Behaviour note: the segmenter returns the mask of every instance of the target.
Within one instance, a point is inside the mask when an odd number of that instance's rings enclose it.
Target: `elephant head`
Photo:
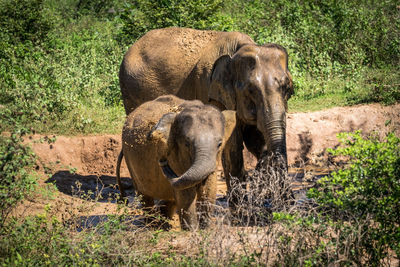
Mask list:
[[[154,130],[168,132],[167,137],[167,149],[165,157],[161,158],[160,162],[164,175],[170,180],[171,184],[175,190],[181,190],[192,187],[201,182],[210,174],[214,171],[216,167],[217,157],[226,138],[225,136],[230,134],[235,126],[235,117],[234,113],[222,112],[211,106],[202,104],[200,101],[187,101],[188,105],[181,105],[182,110],[178,113],[169,113],[163,116],[159,122],[154,128]],[[176,173],[181,174],[179,177]]]
[[[227,109],[236,110],[239,120],[246,125],[255,125],[262,134],[266,145],[263,149],[263,154],[271,154],[284,156],[285,166],[287,162],[286,141],[286,121],[287,101],[293,93],[293,88],[292,79],[288,67],[288,54],[284,48],[275,44],[268,44],[263,46],[253,45],[245,45],[239,48],[232,56],[228,55],[221,56],[214,64],[210,80],[209,98],[220,103]]]

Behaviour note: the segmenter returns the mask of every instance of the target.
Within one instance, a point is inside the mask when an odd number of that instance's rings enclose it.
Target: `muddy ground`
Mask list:
[[[25,138],[25,142],[30,144],[38,157],[37,169],[41,175],[40,185],[45,186],[54,183],[59,192],[54,196],[34,199],[27,201],[16,211],[20,214],[34,214],[42,211],[45,204],[54,203],[61,212],[67,206],[80,205],[85,201],[75,197],[83,192],[99,192],[102,197],[95,208],[85,214],[87,216],[91,215],[102,216],[116,210],[114,194],[119,192],[115,182],[115,168],[117,159],[121,146],[121,140],[120,135],[82,136],[71,137],[47,135],[36,135]],[[366,135],[376,130],[381,137],[390,131],[394,131],[400,136],[400,104],[389,106],[382,106],[377,104],[348,107],[339,107],[317,112],[305,113],[293,113],[287,115],[287,137],[288,159],[292,175],[296,175],[301,179],[305,175],[318,173],[330,166],[325,148],[334,147],[338,145],[336,133],[360,130]],[[134,192],[127,168],[123,162],[121,173],[123,183],[129,195],[133,196]],[[257,162],[249,152],[245,151],[245,165],[247,169],[253,168]],[[226,188],[225,182],[219,178],[218,191],[219,196],[224,196]]]

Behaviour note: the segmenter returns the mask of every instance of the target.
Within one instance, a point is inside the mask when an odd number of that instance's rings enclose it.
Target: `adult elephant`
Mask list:
[[[286,117],[287,101],[293,93],[292,79],[288,67],[288,56],[286,51],[282,46],[275,44],[257,45],[249,36],[239,32],[229,32],[203,31],[185,28],[172,28],[151,30],[130,47],[121,64],[119,76],[122,95],[125,108],[127,114],[144,102],[165,94],[172,94],[187,100],[197,99],[205,103],[213,104],[221,110],[237,110],[237,128],[226,145],[222,155],[223,159],[224,174],[227,179],[228,189],[230,189],[230,175],[243,179],[244,175],[243,156],[243,141],[248,149],[259,159],[266,155],[280,155],[285,167],[287,162],[286,141]]]

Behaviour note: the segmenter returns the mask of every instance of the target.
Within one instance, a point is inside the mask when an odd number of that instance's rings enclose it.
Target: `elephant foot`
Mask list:
[[[138,197],[139,195],[141,206],[142,204],[141,211],[142,209],[143,222],[146,227],[155,228],[159,227],[160,223],[159,222],[161,217],[159,212],[156,206],[155,205],[154,200],[152,197],[142,194],[138,192]]]
[[[198,214],[190,212],[183,210],[182,210],[179,212],[180,222],[182,230],[191,231],[197,230],[199,228],[199,224],[198,220],[197,215]]]
[[[169,219],[172,219],[176,211],[176,206],[174,201],[165,201],[163,200],[159,202],[160,214],[165,217]]]
[[[198,202],[197,205],[197,212],[199,225],[198,225],[200,229],[204,229],[208,228],[211,222],[211,220],[212,216],[211,216],[214,209],[213,204],[207,201],[202,201],[204,202]]]

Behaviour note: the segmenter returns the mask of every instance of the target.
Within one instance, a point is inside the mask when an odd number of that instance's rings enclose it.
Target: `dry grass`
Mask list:
[[[60,218],[61,230],[66,241],[72,264],[91,264],[95,258],[97,265],[160,265],[181,266],[301,266],[320,265],[324,266],[361,265],[365,264],[367,259],[363,247],[362,239],[369,222],[359,220],[358,225],[340,225],[325,219],[316,205],[299,191],[292,191],[294,176],[289,176],[285,169],[267,167],[250,171],[247,176],[247,182],[240,182],[232,178],[234,185],[231,192],[226,197],[226,205],[215,205],[211,224],[206,230],[197,229],[193,231],[165,230],[166,221],[155,210],[144,212],[139,198],[134,198],[129,205],[115,203],[119,196],[111,193],[106,198],[112,208],[99,214],[104,203],[104,186],[99,188],[94,192],[83,192],[78,183],[72,197],[67,198],[47,209],[46,216],[50,222],[53,218]],[[381,265],[396,264],[397,260],[387,258]]]

